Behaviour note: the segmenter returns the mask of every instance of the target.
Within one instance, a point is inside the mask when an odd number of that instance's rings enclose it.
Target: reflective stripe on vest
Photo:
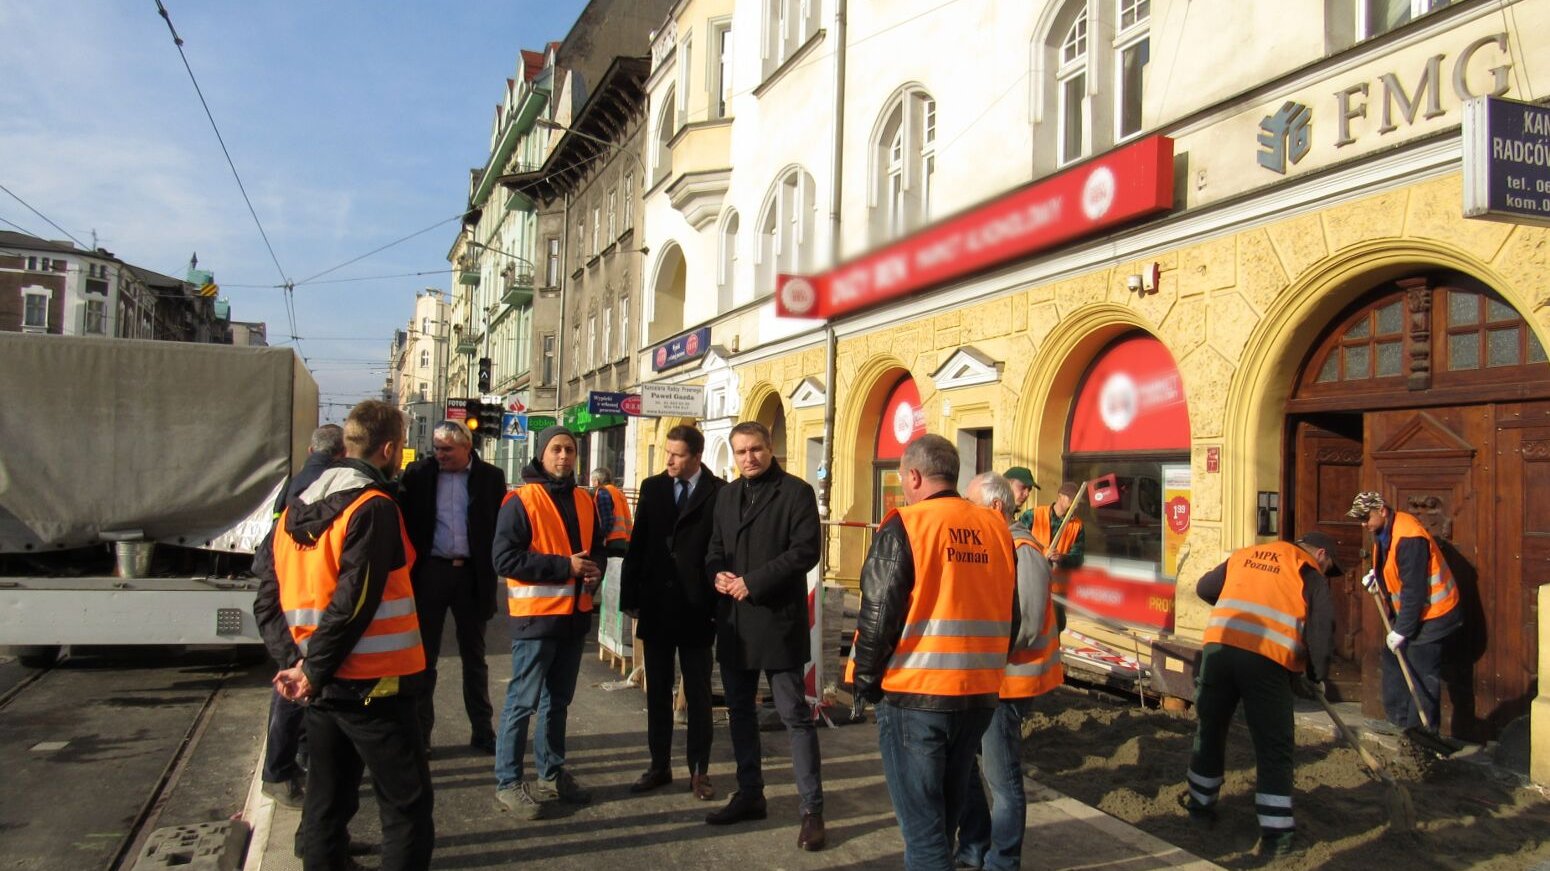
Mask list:
[[[592,610],[593,600],[579,580],[533,582],[506,577],[508,613],[513,617],[558,617]],[[546,487],[541,484],[529,483],[507,494],[506,499],[521,499],[531,533],[530,552],[569,558],[574,553],[563,520]],[[590,553],[593,545],[592,535],[597,523],[595,504],[590,494],[578,487],[572,490],[582,540],[581,553]]]
[[[1305,662],[1304,631],[1306,612],[1301,571],[1304,565],[1316,567],[1305,551],[1291,542],[1273,542],[1241,549],[1229,557],[1223,590],[1209,617],[1203,642],[1224,644],[1257,653],[1295,672],[1303,671]]]
[[[311,640],[337,589],[344,539],[353,515],[372,498],[390,498],[379,490],[367,490],[347,507],[314,544],[303,545],[284,532],[286,512],[276,525],[272,542],[276,575],[279,581],[281,605],[295,643],[304,656],[308,655]],[[334,674],[347,679],[369,679],[409,675],[425,669],[425,659],[410,579],[414,553],[399,513],[399,531],[406,558],[405,564],[388,572],[382,597],[367,629]]]
[[[1000,683],[999,694],[1002,699],[1026,699],[1047,693],[1063,683],[1063,667],[1056,610],[1053,597],[1046,601],[1040,632],[1029,649],[1011,651]],[[1013,528],[1014,555],[1043,559],[1042,554],[1030,533],[1019,528]]]
[[[605,541],[609,542],[618,541],[628,542],[633,531],[632,516],[629,506],[624,494],[617,486],[610,484],[600,485],[599,489],[609,493],[612,504],[612,525],[605,535]]]
[[[1425,538],[1429,550],[1428,603],[1422,614],[1422,621],[1432,620],[1445,615],[1458,605],[1459,597],[1456,584],[1435,540],[1415,516],[1406,512],[1395,512],[1390,533],[1390,544],[1384,560],[1383,575],[1385,586],[1389,593],[1392,607],[1396,616],[1401,609],[1401,592],[1402,586],[1397,559],[1399,542],[1403,538]]]
[[[884,692],[944,696],[996,695],[1003,676],[1010,639],[1015,571],[1010,533],[1000,514],[957,497],[929,499],[897,510],[913,554],[914,582],[902,635],[882,678]]]

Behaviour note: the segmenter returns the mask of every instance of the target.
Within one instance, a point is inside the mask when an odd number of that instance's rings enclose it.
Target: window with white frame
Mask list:
[[[658,183],[672,173],[672,154],[669,145],[676,132],[675,120],[676,108],[676,89],[669,88],[660,108],[653,143],[653,166],[652,185]]]
[[[891,102],[882,115],[873,149],[873,186],[870,192],[871,216],[870,222],[873,240],[877,242],[898,237],[922,225],[929,219],[931,190],[936,163],[936,101],[918,86],[906,89]]]
[[[1368,39],[1388,32],[1448,5],[1456,0],[1356,0],[1356,31],[1360,39]]]
[[[740,225],[740,215],[734,210],[729,212],[723,220],[719,240],[717,278],[718,290],[718,312],[724,312],[735,306],[735,279],[736,275],[738,234]]]
[[[578,215],[576,229],[575,247],[577,263],[579,269],[586,258],[585,235],[585,220],[584,215]]]
[[[421,349],[419,366],[422,368],[428,368],[430,364],[430,351]]]
[[[48,308],[51,294],[46,291],[35,291],[23,290],[23,318],[22,325],[24,329],[35,330],[46,330],[48,326]]]
[[[777,273],[797,273],[809,270],[814,260],[816,216],[816,192],[813,177],[799,167],[792,167],[779,177],[767,198],[758,228],[759,239],[756,263],[757,285],[754,292],[761,296],[773,293]]]
[[[545,333],[542,338],[542,358],[540,372],[540,386],[554,386],[556,370],[556,336],[551,333]]]
[[[1135,135],[1142,129],[1142,112],[1145,80],[1150,58],[1149,53],[1150,0],[1117,0],[1117,34],[1115,39],[1116,83],[1115,107],[1116,141]]]
[[[592,213],[593,245],[590,253],[595,256],[601,251],[605,244],[602,237],[601,206],[593,206]]]
[[[573,325],[572,330],[572,346],[576,363],[579,365],[582,359],[581,352],[582,345],[581,340],[581,325],[578,323]],[[572,378],[574,379],[580,372],[573,372]]]
[[[1057,117],[1057,132],[1059,147],[1059,163],[1066,164],[1086,155],[1089,143],[1087,127],[1088,107],[1087,95],[1088,81],[1088,14],[1085,5],[1069,26],[1062,38],[1059,49],[1059,65],[1056,75],[1058,96]]]
[[[428,382],[419,382],[418,389],[420,403],[428,401]]]
[[[546,287],[558,287],[560,278],[561,260],[561,251],[560,240],[555,237],[549,237],[546,241]]]
[[[25,267],[26,271],[38,271],[39,262],[39,258],[35,256],[30,256],[26,258],[26,263]],[[47,270],[46,261],[44,261],[45,265],[43,269]]]
[[[86,300],[84,308],[83,333],[91,335],[105,335],[106,331],[105,316],[105,302],[101,300]]]
[[[586,349],[587,371],[591,371],[596,368],[597,363],[596,332],[596,315],[589,315],[587,325],[587,344]]]
[[[763,70],[766,76],[782,65],[816,33],[818,29],[821,0],[766,0]]]
[[[636,195],[633,172],[625,173],[623,187],[623,217],[622,230],[629,230],[633,228],[633,203]]]
[[[611,244],[618,236],[617,213],[618,190],[612,187],[607,193],[607,243]]]
[[[677,49],[677,64],[678,82],[676,90],[677,99],[675,110],[676,114],[675,129],[683,127],[688,122],[688,105],[694,89],[693,41],[687,34],[680,42]]]
[[[708,42],[711,54],[710,63],[709,91],[711,116],[716,119],[727,118],[730,113],[732,74],[732,57],[731,20],[721,20],[711,23]]]
[[[616,359],[613,338],[612,324],[613,320],[613,308],[611,304],[603,309],[602,316],[602,334],[601,349],[602,363],[606,364]]]
[[[430,323],[428,317],[422,317],[421,327],[420,331],[422,335],[428,335],[430,331],[429,329]]]
[[[620,299],[620,332],[621,356],[627,356],[633,352],[633,339],[630,333],[630,317],[631,299],[627,296]]]

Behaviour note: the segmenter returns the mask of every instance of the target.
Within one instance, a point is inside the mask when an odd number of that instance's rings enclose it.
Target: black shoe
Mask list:
[[[274,782],[262,782],[261,789],[262,794],[274,800],[277,804],[290,808],[301,808],[304,801],[304,789],[299,778],[292,778],[284,781]]]
[[[492,756],[496,754],[496,744],[494,734],[476,735],[472,737],[469,742],[469,746],[478,753],[485,755]]]
[[[652,768],[643,773],[636,782],[629,787],[630,793],[639,794],[648,792],[672,783],[673,777],[670,771]]]
[[[1179,798],[1179,803],[1188,813],[1191,823],[1199,827],[1209,829],[1215,826],[1218,819],[1217,811],[1214,805],[1203,805],[1198,803],[1187,792]]]
[[[733,793],[727,805],[721,809],[706,816],[706,823],[713,825],[726,825],[748,820],[764,820],[767,816],[767,806],[765,798],[762,794],[751,795],[740,791]]]
[[[1301,846],[1296,841],[1294,831],[1285,831],[1272,834],[1263,833],[1258,846],[1258,852],[1261,857],[1279,859],[1300,856],[1304,852]]]

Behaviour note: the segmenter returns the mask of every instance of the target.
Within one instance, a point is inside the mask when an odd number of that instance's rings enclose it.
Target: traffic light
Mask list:
[[[466,409],[463,423],[475,439],[485,434],[483,430],[483,424],[482,403],[475,399],[464,400]]]
[[[481,403],[479,434],[494,439],[500,439],[503,414],[503,405],[496,403]]]
[[[487,357],[479,358],[478,365],[478,388],[481,393],[489,393],[491,389],[492,379],[492,360]]]

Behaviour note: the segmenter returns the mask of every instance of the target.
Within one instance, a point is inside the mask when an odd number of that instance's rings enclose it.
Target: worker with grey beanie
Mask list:
[[[512,646],[512,674],[496,739],[497,802],[521,819],[541,819],[548,801],[585,804],[591,798],[565,767],[565,738],[568,706],[574,696],[584,640],[591,627],[593,602],[606,560],[603,532],[592,495],[576,484],[577,438],[563,426],[550,426],[537,433],[534,459],[522,469],[523,486],[508,494],[498,515],[492,556],[497,573],[505,579]],[[531,783],[522,780],[529,721],[537,715],[534,737],[537,780]]]

